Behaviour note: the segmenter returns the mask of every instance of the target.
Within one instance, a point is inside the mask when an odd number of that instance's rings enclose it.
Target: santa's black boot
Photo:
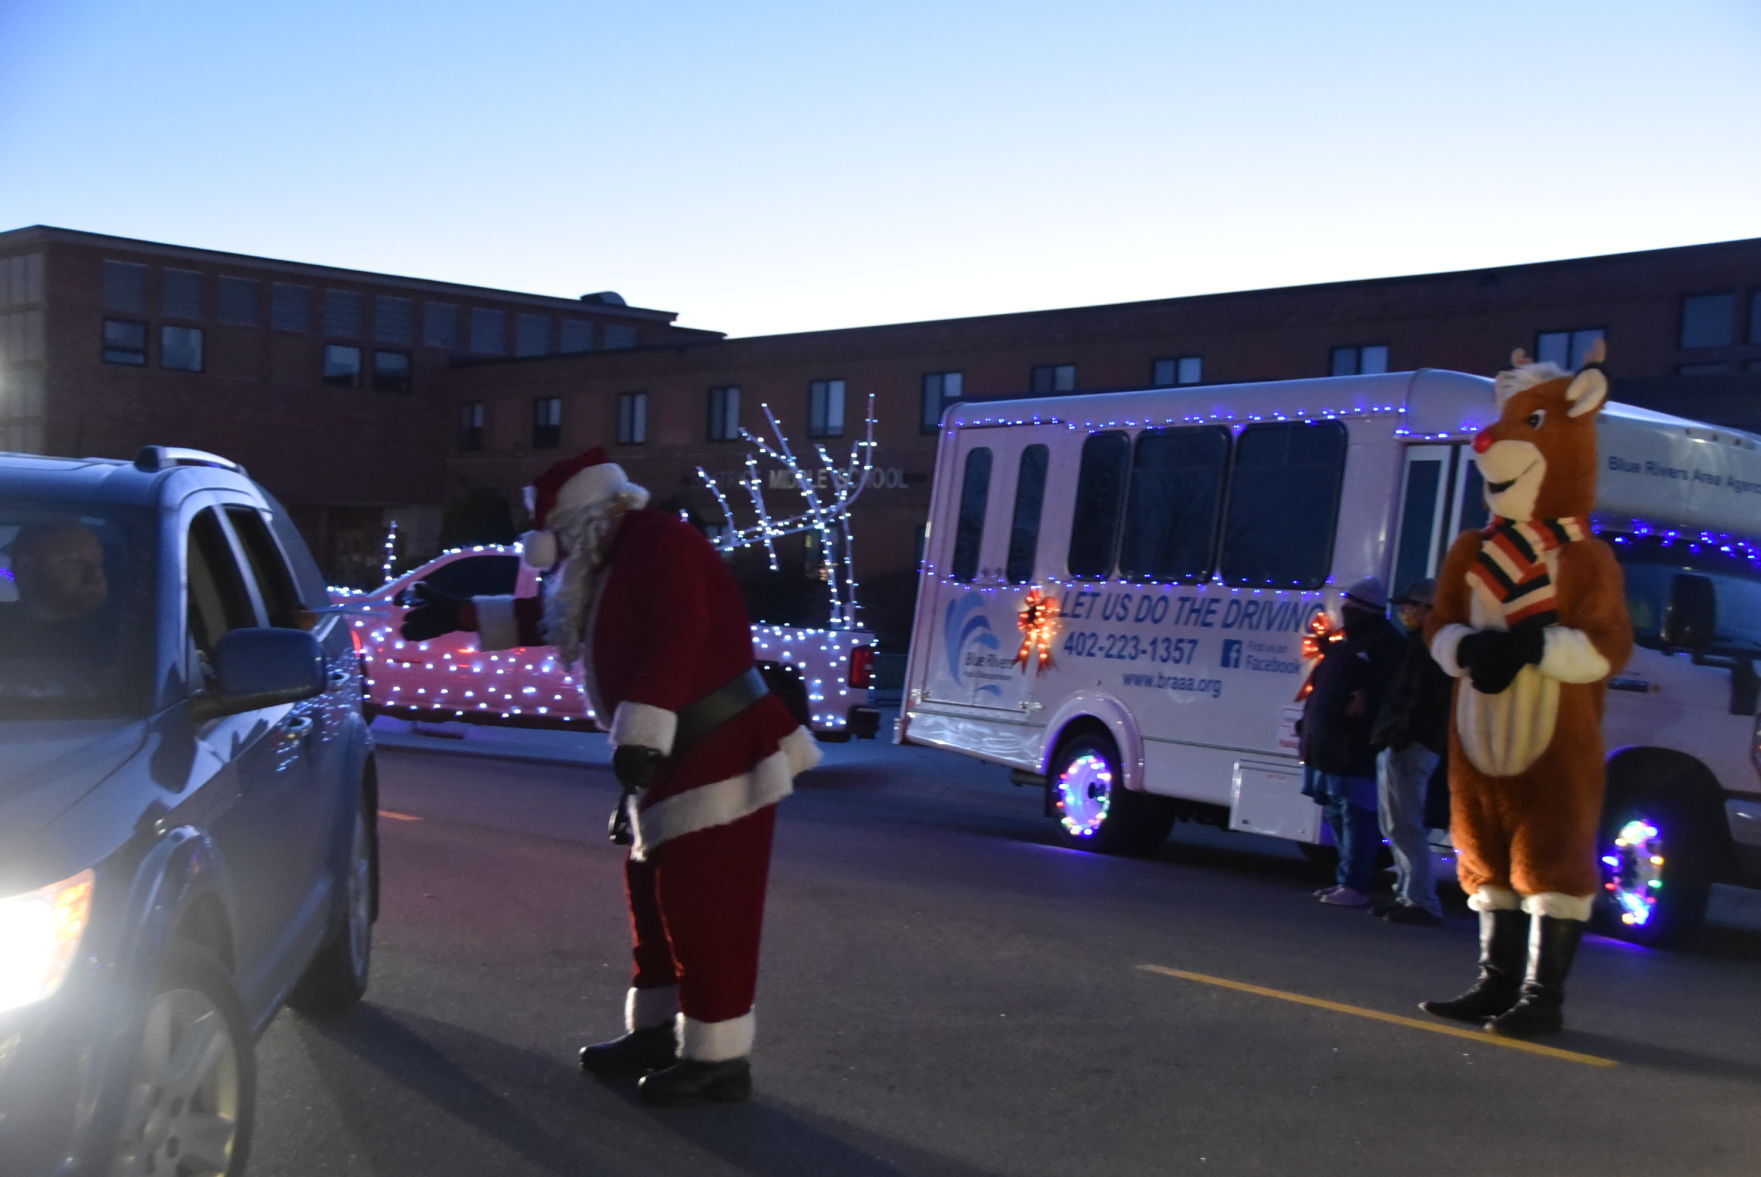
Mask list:
[[[1437,1016],[1477,1023],[1504,1013],[1519,1000],[1528,917],[1518,909],[1480,911],[1480,944],[1479,977],[1471,987],[1454,999],[1420,1002],[1420,1009]]]
[[[677,1059],[675,1022],[669,1021],[659,1025],[632,1030],[619,1038],[583,1047],[578,1055],[583,1072],[599,1076],[638,1074],[671,1066]]]
[[[1525,1038],[1559,1031],[1563,1026],[1564,981],[1571,967],[1585,927],[1585,921],[1536,915],[1530,936],[1528,970],[1521,987],[1520,1000],[1506,1012],[1488,1022],[1485,1028],[1496,1035]]]
[[[639,1083],[639,1092],[643,1102],[663,1106],[679,1106],[709,1102],[732,1102],[744,1100],[750,1096],[752,1088],[749,1061],[745,1057],[712,1062],[684,1058],[673,1065],[645,1076]]]

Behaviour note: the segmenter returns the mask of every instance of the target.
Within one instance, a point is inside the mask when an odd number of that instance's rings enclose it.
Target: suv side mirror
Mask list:
[[[1672,579],[1669,598],[1660,630],[1661,643],[1667,648],[1703,651],[1711,645],[1716,632],[1716,601],[1713,583],[1709,577],[1687,573],[1677,573]]]
[[[243,628],[226,633],[217,644],[214,657],[214,687],[197,696],[194,703],[196,717],[201,720],[300,701],[321,694],[325,688],[324,655],[315,636],[303,630],[279,628]]]

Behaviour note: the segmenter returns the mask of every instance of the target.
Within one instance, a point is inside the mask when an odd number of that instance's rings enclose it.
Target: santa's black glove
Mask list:
[[[1457,647],[1457,662],[1468,671],[1474,689],[1485,694],[1497,694],[1507,689],[1523,666],[1539,663],[1544,652],[1543,626],[1529,625],[1513,631],[1480,630],[1463,637]]]
[[[406,640],[424,641],[462,628],[460,618],[462,608],[468,601],[437,589],[424,581],[416,583],[410,591],[415,603],[405,614],[399,631]]]
[[[630,791],[641,791],[651,786],[665,762],[665,756],[656,749],[634,745],[616,747],[613,753],[612,765],[615,777],[623,788]]]

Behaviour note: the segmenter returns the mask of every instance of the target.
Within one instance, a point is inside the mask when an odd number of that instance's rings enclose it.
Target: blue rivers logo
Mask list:
[[[969,647],[977,647],[985,651],[996,651],[1000,643],[984,613],[982,597],[976,593],[969,593],[948,604],[944,620],[944,642],[950,674],[957,683],[965,684],[970,677],[965,673],[968,662],[966,655]],[[977,694],[1001,695],[1001,686],[995,683],[984,683],[975,687]]]

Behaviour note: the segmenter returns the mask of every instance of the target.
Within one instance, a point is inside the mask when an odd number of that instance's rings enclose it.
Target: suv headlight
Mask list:
[[[73,961],[89,919],[94,875],[91,869],[33,892],[0,898],[0,1013],[52,997],[61,985]]]

